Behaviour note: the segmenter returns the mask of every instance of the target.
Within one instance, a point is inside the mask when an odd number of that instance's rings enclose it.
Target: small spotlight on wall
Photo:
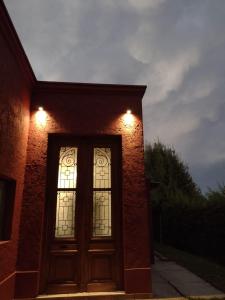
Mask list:
[[[129,108],[126,112],[126,114],[124,116],[124,123],[126,127],[131,127],[133,125],[134,121],[134,115],[133,117],[132,112]]]
[[[47,119],[47,115],[44,109],[42,109],[44,108],[40,106],[38,109],[38,111],[36,113],[36,121],[38,125],[44,127],[46,124]]]

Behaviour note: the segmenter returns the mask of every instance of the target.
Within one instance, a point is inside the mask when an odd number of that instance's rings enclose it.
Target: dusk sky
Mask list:
[[[184,162],[188,164],[191,175],[204,192],[210,187],[214,188],[219,183],[225,183],[225,0],[18,0],[4,0],[5,3],[36,76],[38,80],[128,84],[147,84],[147,90],[143,100],[144,128],[145,142],[153,142],[159,139],[163,143],[173,146]]]

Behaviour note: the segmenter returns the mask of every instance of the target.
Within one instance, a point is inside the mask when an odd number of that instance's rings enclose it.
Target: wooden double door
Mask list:
[[[66,293],[88,291],[107,291],[120,290],[122,286],[121,233],[121,204],[120,200],[121,172],[121,145],[119,137],[61,137],[49,135],[48,162],[45,236],[42,272],[42,292],[53,293]]]

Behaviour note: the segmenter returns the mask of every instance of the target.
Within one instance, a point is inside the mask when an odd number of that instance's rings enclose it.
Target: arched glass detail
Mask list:
[[[76,198],[77,176],[77,155],[78,149],[74,147],[61,147],[59,155],[58,178],[57,191],[56,219],[55,226],[55,238],[73,238],[75,234],[75,216]]]
[[[110,237],[112,233],[111,200],[111,148],[94,148],[93,163],[93,237]]]

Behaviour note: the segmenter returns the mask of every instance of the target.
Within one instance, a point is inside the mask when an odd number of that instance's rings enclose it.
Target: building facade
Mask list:
[[[0,182],[0,299],[8,300],[14,298],[27,299],[34,298],[41,294],[56,294],[90,292],[105,292],[130,298],[140,297],[147,298],[151,297],[151,275],[148,206],[144,170],[142,107],[141,101],[146,87],[142,86],[49,82],[37,81],[3,3],[0,0]]]

